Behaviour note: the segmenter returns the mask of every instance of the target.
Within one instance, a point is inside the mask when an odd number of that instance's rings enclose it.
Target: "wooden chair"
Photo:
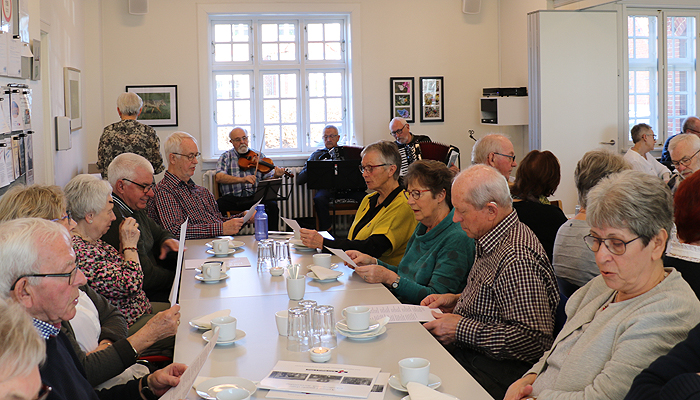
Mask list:
[[[334,235],[335,219],[336,216],[349,215],[356,215],[359,208],[360,203],[354,203],[356,202],[348,203],[336,203],[334,199],[330,204],[330,208],[331,216],[333,222],[331,232]],[[316,223],[316,230],[320,229],[319,219],[315,207],[313,207],[313,215],[315,219]],[[317,190],[313,190],[313,194],[314,196]]]

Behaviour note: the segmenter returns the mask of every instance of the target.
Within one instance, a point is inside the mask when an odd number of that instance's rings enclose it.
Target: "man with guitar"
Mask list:
[[[255,203],[254,197],[257,187],[257,182],[266,179],[281,177],[285,172],[284,168],[276,167],[269,162],[265,162],[263,153],[259,154],[249,149],[249,139],[245,129],[236,126],[229,134],[230,142],[234,147],[221,155],[217,163],[215,179],[219,187],[221,196],[217,201],[218,206],[223,215],[229,211],[245,211]],[[270,230],[278,230],[279,218],[279,209],[275,201],[264,201],[264,205],[268,216],[268,226]]]

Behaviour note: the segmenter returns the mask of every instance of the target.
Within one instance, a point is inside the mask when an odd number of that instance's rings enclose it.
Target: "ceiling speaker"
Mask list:
[[[463,0],[463,13],[468,14],[477,14],[480,12],[481,4],[481,0]]]
[[[135,15],[144,15],[148,13],[148,0],[129,0],[129,13]]]

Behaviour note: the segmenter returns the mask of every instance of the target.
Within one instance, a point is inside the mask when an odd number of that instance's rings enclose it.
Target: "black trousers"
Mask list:
[[[514,360],[497,360],[485,355],[472,350],[458,347],[453,345],[446,346],[446,348],[453,356],[494,399],[503,399],[508,388],[511,384],[522,377],[533,365],[524,361]]]
[[[246,211],[255,204],[253,196],[245,197],[238,197],[231,194],[220,197],[217,201],[220,212],[224,215],[229,211]],[[265,205],[265,211],[268,216],[268,230],[275,231],[279,230],[279,209],[275,201],[267,201],[267,202],[260,203]]]

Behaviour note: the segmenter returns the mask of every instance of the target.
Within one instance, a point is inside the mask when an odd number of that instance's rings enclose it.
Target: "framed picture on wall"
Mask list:
[[[145,86],[126,86],[126,91],[136,93],[143,101],[143,106],[142,111],[137,120],[142,123],[152,126],[178,126],[177,85],[147,85]]]
[[[415,121],[414,112],[415,108],[414,103],[414,96],[415,90],[413,77],[392,77],[390,80],[390,107],[391,113],[390,118],[399,117],[406,119],[407,123],[412,123]]]
[[[443,104],[444,96],[443,77],[420,77],[420,97],[421,101],[420,118],[420,122],[444,122],[444,106]]]
[[[70,120],[70,129],[75,130],[82,127],[82,116],[81,111],[82,107],[81,90],[81,71],[75,68],[68,67],[64,67],[64,92],[65,114]]]

